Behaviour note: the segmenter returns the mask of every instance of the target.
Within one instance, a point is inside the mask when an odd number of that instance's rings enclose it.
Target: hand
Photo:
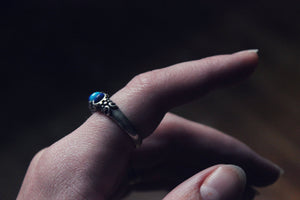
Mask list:
[[[231,137],[212,128],[179,117],[168,112],[171,108],[186,103],[199,97],[211,90],[243,79],[251,74],[257,64],[258,57],[255,51],[244,51],[235,54],[216,56],[194,61],[179,64],[169,67],[144,73],[135,77],[122,89],[115,94],[111,98],[120,108],[135,126],[144,139],[141,149],[135,149],[131,140],[111,119],[100,113],[95,113],[81,126],[75,131],[48,147],[40,151],[32,160],[18,195],[18,199],[119,199],[125,194],[133,189],[154,189],[163,188],[170,189],[179,184],[175,189],[166,196],[164,200],[177,199],[181,200],[194,199],[212,200],[221,199],[228,200],[237,199],[244,194],[246,185],[264,186],[272,183],[278,179],[281,171],[278,167],[254,152],[244,144]]]

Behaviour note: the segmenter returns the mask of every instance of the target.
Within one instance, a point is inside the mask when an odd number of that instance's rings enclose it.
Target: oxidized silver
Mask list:
[[[101,93],[105,95],[104,96],[101,100],[97,102],[93,101],[89,101],[89,108],[91,111],[92,112],[100,111],[101,112],[108,116],[110,116],[113,109],[118,109],[118,107],[114,102],[109,99],[109,95],[105,93]]]
[[[137,132],[133,125],[132,125],[128,119],[119,108],[113,101],[109,99],[109,95],[105,93],[101,92],[104,96],[100,101],[90,100],[89,101],[89,108],[91,112],[95,112],[99,111],[106,115],[112,119],[118,124],[120,128],[126,132],[132,139],[136,147],[136,148],[140,146],[142,142],[142,140],[140,136]]]

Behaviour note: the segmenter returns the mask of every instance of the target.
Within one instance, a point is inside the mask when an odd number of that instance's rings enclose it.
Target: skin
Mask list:
[[[134,125],[144,139],[141,148],[135,149],[132,141],[111,119],[99,113],[94,113],[87,121],[74,131],[52,145],[42,150],[35,155],[29,167],[18,195],[17,200],[30,199],[87,199],[92,200],[119,199],[132,190],[157,189],[171,189],[177,186],[164,199],[226,200],[238,199],[245,195],[250,185],[259,186],[265,186],[271,184],[277,180],[280,174],[280,168],[257,154],[241,142],[217,130],[185,119],[167,112],[172,108],[196,99],[213,89],[237,82],[245,78],[253,72],[258,62],[258,57],[256,51],[244,51],[233,54],[216,56],[194,61],[187,62],[137,75],[123,88],[111,97]]]

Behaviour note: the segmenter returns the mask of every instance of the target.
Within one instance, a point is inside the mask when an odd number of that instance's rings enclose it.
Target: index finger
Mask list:
[[[143,138],[147,137],[157,126],[166,112],[173,107],[189,102],[215,88],[221,87],[228,84],[236,82],[245,78],[253,72],[258,62],[258,56],[255,50],[248,50],[229,55],[223,55],[215,56],[199,60],[181,63],[176,65],[143,73],[135,77],[121,90],[115,94],[112,98],[119,106],[140,132]]]

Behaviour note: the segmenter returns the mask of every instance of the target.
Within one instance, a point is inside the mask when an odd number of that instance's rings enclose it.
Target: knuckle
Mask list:
[[[43,149],[41,150],[37,153],[35,154],[31,162],[31,165],[35,167],[35,168],[41,164],[42,162],[40,161],[44,154],[46,150],[47,149]]]
[[[158,82],[158,75],[157,71],[149,71],[151,72],[146,72],[135,76],[127,85],[130,89],[132,89],[140,91],[149,91],[153,90],[156,86]]]
[[[46,168],[44,163],[45,159],[45,152],[47,151],[46,149],[42,149],[37,153],[35,155],[31,161],[27,172],[25,180],[28,179],[32,184],[29,185],[34,188],[39,188],[46,185],[46,181],[48,173],[47,168]],[[28,185],[27,187],[29,187]]]
[[[47,155],[46,155],[47,150],[46,148],[41,150],[37,153],[36,153],[31,162],[30,167],[33,173],[32,173],[35,177],[36,180],[44,179],[49,171],[47,169],[47,165],[45,165],[45,163],[47,159]]]

